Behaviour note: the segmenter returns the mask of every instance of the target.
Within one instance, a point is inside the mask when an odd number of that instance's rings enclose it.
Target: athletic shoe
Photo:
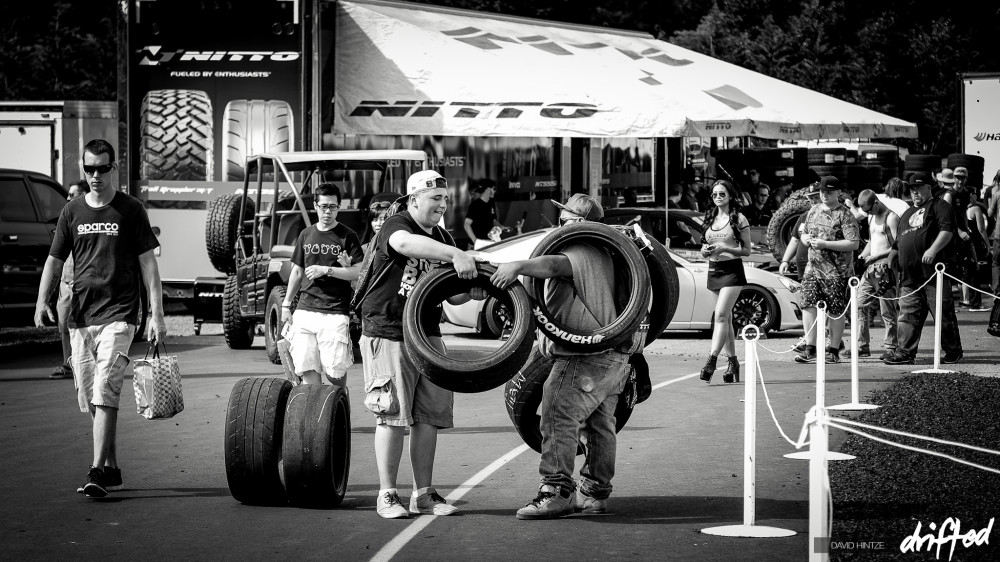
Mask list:
[[[576,511],[577,511],[587,514],[602,514],[607,512],[607,499],[599,500],[588,495],[578,488],[576,494]]]
[[[427,489],[427,493],[419,495],[412,495],[410,501],[409,508],[409,512],[413,514],[427,514],[443,516],[451,515],[457,512],[458,508],[447,503],[445,499],[437,493],[433,487]]]
[[[839,351],[831,347],[827,347],[825,354],[825,362],[828,364],[835,364],[841,362]]]
[[[964,355],[962,351],[951,353],[945,353],[942,357],[940,362],[948,364],[953,364],[961,361]]]
[[[50,379],[73,379],[73,373],[71,368],[64,366],[60,366],[53,370],[53,371],[49,376]]]
[[[807,345],[806,341],[804,339],[800,339],[798,342],[791,350],[797,353],[802,353],[806,351]]]
[[[884,363],[890,365],[896,365],[913,364],[914,360],[906,355],[894,353],[888,358],[883,360]]]
[[[379,516],[388,519],[395,519],[408,518],[409,514],[407,510],[402,504],[397,492],[386,491],[378,497],[377,504],[377,512]]]
[[[894,350],[887,350],[880,356],[880,360],[885,361],[890,358],[894,356]]]
[[[867,357],[871,357],[871,352],[869,346],[863,346],[858,349],[858,358]],[[843,350],[843,355],[844,359],[850,359],[852,355],[850,349]]]
[[[562,517],[574,513],[576,495],[557,486],[543,485],[540,489],[537,496],[533,501],[517,511],[516,518],[523,520],[541,520]]]
[[[103,483],[105,488],[118,487],[123,486],[122,476],[120,468],[114,468],[106,466],[103,469]]]
[[[813,346],[807,346],[807,349],[799,354],[794,359],[795,362],[804,364],[816,362],[816,348]]]
[[[90,498],[101,498],[107,496],[108,493],[104,486],[103,479],[104,477],[103,472],[100,468],[91,467],[88,473],[87,481],[83,488],[83,493]]]

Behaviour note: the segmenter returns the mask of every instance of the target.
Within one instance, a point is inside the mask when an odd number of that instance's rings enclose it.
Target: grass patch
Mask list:
[[[831,560],[933,560],[938,550],[927,551],[902,553],[899,548],[904,538],[913,534],[918,522],[922,522],[921,536],[931,533],[930,523],[940,526],[948,517],[960,519],[962,532],[985,529],[991,517],[1000,519],[1000,475],[938,457],[894,447],[851,433],[839,451],[857,456],[857,460],[829,463],[829,472],[834,511],[832,540],[836,542],[884,542],[885,550],[844,550],[831,552]],[[1000,379],[960,374],[910,374],[883,390],[874,392],[869,402],[882,408],[863,412],[852,419],[876,426],[1000,451]],[[865,431],[891,441],[938,452],[1000,470],[1000,456],[878,432]],[[994,524],[988,545],[964,547],[959,540],[952,560],[1000,560],[1000,525],[999,521]],[[948,560],[951,542],[942,547],[940,560]]]

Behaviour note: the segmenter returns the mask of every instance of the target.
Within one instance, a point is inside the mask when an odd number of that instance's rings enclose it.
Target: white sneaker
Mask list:
[[[607,499],[601,500],[591,497],[578,488],[576,494],[576,510],[586,514],[603,514],[607,512]]]
[[[427,489],[427,493],[422,494],[418,496],[415,491],[410,500],[409,508],[409,512],[415,514],[427,514],[443,516],[451,515],[457,512],[458,508],[447,503],[445,499],[437,493],[433,487]]]
[[[574,513],[576,505],[576,494],[563,490],[559,486],[543,485],[540,489],[538,495],[533,501],[517,511],[516,518],[523,520],[538,520],[562,517]]]
[[[388,519],[393,519],[408,518],[409,514],[401,502],[397,492],[386,491],[379,496],[377,502],[377,512],[379,516]]]

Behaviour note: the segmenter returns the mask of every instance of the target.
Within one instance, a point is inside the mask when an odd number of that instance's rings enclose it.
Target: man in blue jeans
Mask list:
[[[936,283],[932,280],[920,289],[928,279],[936,275],[935,268],[937,264],[946,262],[948,256],[956,253],[952,242],[955,234],[952,209],[948,203],[932,196],[933,179],[926,173],[916,173],[907,181],[913,204],[901,217],[899,225],[899,236],[896,244],[900,277],[899,317],[897,324],[898,345],[894,354],[882,360],[889,365],[913,364],[917,352],[923,326],[929,311],[935,308]],[[944,277],[942,304],[942,318],[934,320],[942,322],[942,363],[956,363],[962,359],[963,352],[952,295],[951,283],[949,277]]]
[[[536,498],[517,512],[517,518],[532,520],[562,517],[578,510],[588,513],[605,513],[615,470],[616,444],[616,407],[629,375],[628,355],[642,348],[644,333],[637,330],[638,336],[614,349],[592,353],[583,353],[566,348],[546,337],[539,337],[540,352],[555,359],[551,372],[543,387],[540,428],[542,437],[540,466],[541,484]],[[491,280],[496,287],[505,288],[522,275],[547,280],[544,299],[556,319],[576,330],[595,330],[608,325],[617,317],[616,302],[621,299],[622,284],[616,282],[614,263],[608,250],[590,245],[570,243],[558,253],[499,265]],[[585,194],[575,194],[564,204],[552,202],[561,209],[559,225],[583,221],[599,221],[603,216],[603,209],[597,200]],[[587,443],[579,488],[573,478],[575,458],[581,434]]]

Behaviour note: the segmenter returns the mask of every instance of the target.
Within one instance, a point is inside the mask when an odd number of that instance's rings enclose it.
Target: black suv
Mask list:
[[[61,211],[67,201],[67,191],[53,179],[43,174],[24,170],[0,169],[0,323],[7,326],[31,325],[42,272],[48,255],[57,221]]]

